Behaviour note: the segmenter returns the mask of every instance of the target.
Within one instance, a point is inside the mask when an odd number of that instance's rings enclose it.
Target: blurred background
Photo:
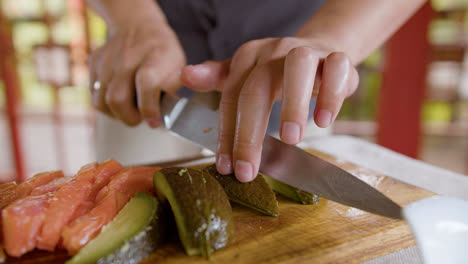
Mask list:
[[[67,175],[76,172],[81,165],[95,160],[94,147],[94,111],[91,105],[88,87],[88,71],[86,61],[89,52],[105,42],[106,28],[102,20],[85,7],[84,0],[0,0],[0,182],[12,179],[24,179],[38,172],[53,169],[62,169]],[[332,130],[334,134],[344,134],[360,137],[379,144],[404,154],[459,173],[468,174],[468,0],[432,0],[424,7],[384,46],[372,54],[359,67],[361,81],[359,90],[346,101]]]

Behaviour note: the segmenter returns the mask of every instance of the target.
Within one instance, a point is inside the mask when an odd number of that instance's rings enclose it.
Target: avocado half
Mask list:
[[[230,200],[258,211],[271,216],[279,216],[279,208],[276,196],[269,184],[265,180],[264,178],[258,175],[253,181],[243,183],[237,180],[235,174],[223,175],[218,172],[215,163],[203,169],[214,177],[223,187]]]
[[[76,254],[73,258],[66,262],[66,264],[79,264],[96,263],[100,264],[121,263],[138,263],[152,253],[161,245],[167,235],[165,233],[167,221],[166,217],[168,208],[158,201],[154,196],[144,193],[139,193],[126,204],[112,221],[104,227],[99,235],[92,240]]]
[[[294,201],[305,205],[308,204],[315,204],[319,202],[319,196],[299,189],[282,182],[260,173],[263,177],[266,182],[270,185],[273,190],[281,195]]]
[[[156,172],[154,176],[154,180],[155,188],[159,196],[166,198],[168,200],[175,218],[179,236],[185,250],[188,255],[201,255],[208,258],[211,253],[226,246],[232,241],[234,229],[232,214],[232,210],[227,196],[221,185],[208,172],[186,168],[173,167],[171,168],[165,168]]]

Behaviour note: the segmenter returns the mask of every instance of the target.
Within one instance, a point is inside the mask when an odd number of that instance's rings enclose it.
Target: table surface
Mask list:
[[[408,252],[415,244],[412,234],[405,222],[368,213],[360,210],[322,199],[318,205],[299,205],[278,196],[280,208],[280,217],[265,216],[243,207],[233,204],[233,212],[235,227],[235,242],[228,247],[217,252],[212,255],[211,262],[240,263],[301,262],[328,263],[361,263],[367,261],[378,260],[385,261],[384,256],[390,256],[396,252]],[[313,152],[323,158],[346,170],[365,181],[389,197],[402,206],[414,201],[430,196],[432,193],[419,188],[398,181],[343,160],[337,159],[323,153]],[[186,255],[178,242],[175,240],[168,243],[142,262],[146,264],[153,263],[207,263],[202,257],[190,257]],[[42,252],[34,252],[22,258],[14,260],[9,259],[8,263],[36,263],[40,261],[46,263],[63,263],[67,257],[63,251],[50,254]]]

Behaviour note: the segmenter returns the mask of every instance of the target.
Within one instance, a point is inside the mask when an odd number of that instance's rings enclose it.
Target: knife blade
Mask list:
[[[295,146],[288,145],[273,137],[266,135],[263,144],[260,171],[273,178],[305,191],[316,194],[339,203],[391,218],[402,219],[400,206],[368,184],[346,171]],[[186,98],[179,98],[173,95],[164,94],[161,104],[161,110],[165,126],[172,133],[182,138],[216,153],[216,147],[218,132],[218,113],[206,107]]]

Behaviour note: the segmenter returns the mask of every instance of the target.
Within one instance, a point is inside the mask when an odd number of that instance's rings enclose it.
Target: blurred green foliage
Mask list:
[[[453,112],[451,103],[443,101],[437,101],[429,100],[424,103],[422,113],[424,123],[425,122],[450,122],[452,119]]]
[[[379,92],[381,85],[382,74],[380,70],[383,60],[383,49],[379,49],[375,51],[364,60],[359,67],[360,82],[359,87],[353,96],[344,101],[338,118],[342,120],[373,120],[376,118]]]
[[[468,0],[431,0],[431,4],[434,9],[437,10],[444,10],[463,7],[468,7]]]
[[[80,33],[83,29],[83,24],[79,23],[75,20],[70,19],[67,8],[67,1],[61,0],[0,0],[0,3],[7,17],[11,19],[12,25],[12,32],[17,61],[17,68],[21,86],[22,102],[25,107],[44,110],[50,110],[53,106],[53,90],[49,85],[40,83],[37,78],[34,61],[34,46],[42,44],[46,44],[48,39],[49,32],[51,37],[56,44],[69,45],[72,37]],[[87,81],[70,86],[61,88],[59,93],[60,101],[64,107],[88,107],[90,104],[90,97]],[[88,24],[90,31],[91,47],[97,47],[104,43],[106,36],[106,27],[104,21],[93,12],[89,10],[88,15]],[[46,12],[56,18],[50,30],[47,27],[40,19]],[[87,75],[86,69],[73,70],[75,80],[82,79],[83,74]],[[5,102],[4,94],[0,86],[0,108]]]

